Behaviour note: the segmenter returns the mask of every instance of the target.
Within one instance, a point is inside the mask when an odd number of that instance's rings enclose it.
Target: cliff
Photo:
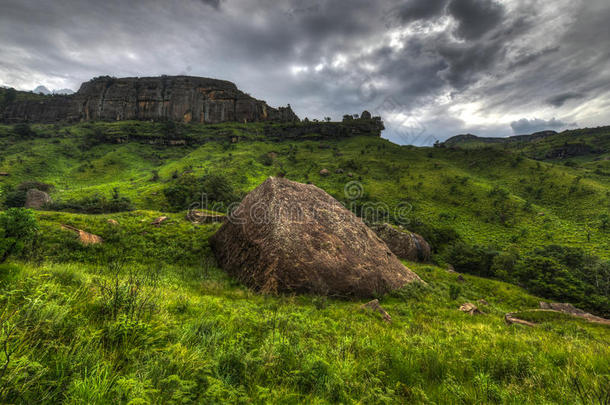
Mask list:
[[[215,123],[230,121],[245,122],[268,121],[291,122],[300,120],[289,107],[273,108],[241,91],[231,82],[207,78],[184,76],[170,76],[135,78],[114,78],[106,76],[97,78],[82,84],[78,92],[67,96],[48,96],[36,99],[14,101],[6,104],[0,109],[0,120],[6,123],[29,122],[42,122],[46,123],[64,121],[73,122],[95,120],[107,121],[124,120],[168,120],[186,122]]]

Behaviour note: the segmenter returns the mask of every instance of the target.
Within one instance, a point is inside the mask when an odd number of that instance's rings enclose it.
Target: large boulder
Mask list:
[[[373,296],[397,289],[408,283],[422,280],[403,265],[380,238],[357,217],[341,205],[338,201],[316,186],[298,183],[282,178],[271,177],[247,195],[238,207],[210,240],[212,248],[219,263],[227,272],[254,289],[265,293],[290,292],[313,293],[340,296]]]
[[[423,237],[417,234],[405,230],[399,229],[388,224],[382,224],[372,225],[372,228],[380,238],[384,241],[394,254],[403,259],[411,261],[426,262],[430,260],[431,250],[429,245]]]
[[[25,207],[33,209],[41,209],[46,205],[51,203],[52,201],[48,193],[37,189],[29,189],[26,193],[26,198]]]

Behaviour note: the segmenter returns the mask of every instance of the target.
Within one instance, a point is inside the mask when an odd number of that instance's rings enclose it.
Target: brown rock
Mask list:
[[[362,304],[361,309],[366,309],[374,311],[380,313],[384,320],[388,322],[391,322],[391,317],[385,310],[385,309],[380,306],[378,299],[375,299],[363,305]]]
[[[118,226],[119,225],[118,221],[117,221],[113,219],[108,219],[107,222],[112,225],[114,226]]]
[[[554,303],[540,302],[540,310],[559,312],[567,314],[572,316],[581,318],[585,319],[590,322],[599,323],[603,324],[610,325],[610,320],[588,313],[585,311],[575,307],[571,304],[567,303]]]
[[[162,216],[157,218],[151,223],[151,224],[158,227],[159,226],[169,218],[166,216]]]
[[[414,281],[422,281],[417,275],[402,265],[381,239],[351,212],[345,209],[338,201],[316,186],[302,184],[282,178],[271,177],[246,196],[239,206],[209,241],[220,266],[253,289],[267,293],[288,292],[299,292],[346,296],[370,296],[387,292]]]
[[[46,205],[52,202],[52,200],[49,195],[45,192],[37,189],[29,189],[26,194],[26,198],[25,207],[33,209],[41,209]]]
[[[103,239],[100,236],[92,234],[69,225],[61,225],[61,228],[67,230],[77,233],[79,236],[79,240],[82,244],[86,245],[95,244],[99,244],[103,243]]]
[[[5,177],[11,175],[7,172],[0,172],[0,176]]]
[[[330,172],[329,171],[328,169],[324,169],[320,170],[319,174],[323,176],[328,176]]]
[[[505,315],[505,322],[510,325],[513,324],[517,324],[531,327],[535,327],[536,325],[537,324],[527,321],[514,317],[514,313],[508,313],[506,314]]]
[[[467,313],[471,315],[479,314],[483,314],[482,313],[474,304],[470,303],[465,303],[460,306],[459,310],[463,312]]]
[[[347,173],[348,178],[349,177],[353,177],[354,176],[353,173],[349,172],[350,173]]]
[[[386,223],[371,226],[377,235],[385,242],[392,252],[400,258],[411,261],[426,262],[430,260],[431,250],[429,245],[422,236],[411,232],[398,229]]]

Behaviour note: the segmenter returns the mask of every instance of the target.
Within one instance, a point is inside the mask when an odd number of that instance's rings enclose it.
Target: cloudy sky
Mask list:
[[[290,104],[300,117],[340,119],[344,113],[358,113],[365,109],[383,117],[387,127],[384,136],[398,143],[428,144],[462,132],[495,137],[545,130],[610,124],[610,2],[606,0],[316,0],[305,1],[247,0],[106,0],[102,1],[52,0],[0,0],[0,84],[30,91],[40,84],[52,89],[69,88],[77,90],[80,83],[98,75],[137,76],[186,74],[232,80],[242,90],[274,106]]]

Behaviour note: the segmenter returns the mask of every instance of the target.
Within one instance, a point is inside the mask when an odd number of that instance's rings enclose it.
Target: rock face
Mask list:
[[[26,198],[25,207],[32,209],[41,209],[47,204],[51,203],[52,201],[50,197],[46,192],[35,189],[29,189],[26,194]]]
[[[398,229],[386,223],[385,224],[373,225],[372,228],[380,238],[384,241],[394,254],[403,259],[411,261],[426,262],[430,260],[431,250],[429,245],[423,237],[414,233]]]
[[[105,121],[124,120],[169,120],[186,122],[217,123],[229,121],[247,122],[258,121],[276,121],[287,122],[299,120],[289,107],[271,108],[264,101],[258,100],[238,90],[234,83],[226,81],[207,78],[184,76],[170,76],[135,78],[114,78],[106,76],[97,78],[82,84],[78,92],[68,96],[50,96],[45,99],[13,102],[0,111],[0,119],[6,123],[25,122],[44,122],[101,120]]]
[[[324,191],[312,185],[307,185],[280,178],[271,177],[246,196],[239,206],[209,241],[220,265],[229,273],[254,289],[265,293],[292,292],[312,293],[342,296],[369,296],[385,293],[414,281],[422,281],[417,275],[402,265],[381,239],[357,217]]]

